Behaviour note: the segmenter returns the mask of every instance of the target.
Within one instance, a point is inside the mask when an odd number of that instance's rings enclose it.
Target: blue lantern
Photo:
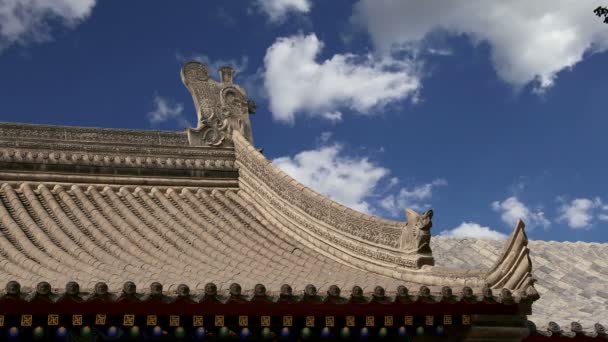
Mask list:
[[[200,327],[195,330],[195,336],[197,339],[201,339],[201,340],[205,338],[207,334],[206,330],[202,327]]]
[[[17,338],[19,335],[19,330],[18,328],[13,326],[8,331],[8,337],[12,339]]]
[[[117,327],[115,326],[110,326],[107,330],[107,334],[110,338],[114,338],[118,336],[119,332]]]
[[[360,331],[360,338],[363,339],[367,339],[369,336],[369,329],[367,327],[363,327]]]
[[[243,340],[247,339],[251,334],[251,332],[249,328],[245,327],[244,326],[241,330],[241,331],[240,335]]]
[[[57,339],[64,339],[67,335],[67,329],[64,327],[62,326],[58,328],[57,327],[56,334]]]
[[[436,327],[436,335],[439,336],[443,336],[444,334],[444,327],[440,325]]]
[[[152,329],[152,333],[154,337],[161,337],[163,335],[163,331],[161,327],[160,326],[156,326]]]

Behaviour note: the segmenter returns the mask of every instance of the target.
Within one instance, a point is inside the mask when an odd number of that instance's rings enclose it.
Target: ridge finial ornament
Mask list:
[[[192,95],[197,113],[197,128],[187,128],[189,143],[193,146],[233,147],[232,132],[237,129],[249,142],[253,144],[249,115],[255,111],[256,106],[254,102],[248,99],[243,88],[233,83],[235,72],[233,68],[228,66],[223,66],[218,69],[220,81],[214,80],[209,74],[208,66],[196,61],[191,61],[184,64],[181,70],[181,77],[184,84]]]
[[[432,225],[433,210],[429,210],[420,215],[412,209],[406,207],[405,214],[407,222],[405,227],[402,231],[399,243],[399,246],[402,251],[409,253],[414,253],[429,258],[429,262],[424,264],[433,264],[432,259],[432,251],[430,247],[430,241],[431,237],[430,232]]]

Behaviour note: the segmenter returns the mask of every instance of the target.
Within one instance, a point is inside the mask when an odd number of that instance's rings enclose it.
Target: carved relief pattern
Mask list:
[[[239,165],[245,167],[280,196],[313,217],[345,232],[371,242],[395,248],[399,248],[399,240],[402,230],[406,228],[406,223],[377,219],[370,220],[355,216],[361,214],[354,212],[345,212],[320,200],[309,195],[291,183],[291,179],[285,179],[276,174],[272,174],[264,163],[269,162],[259,160],[250,154],[242,144],[236,143],[235,151]]]
[[[235,169],[233,153],[219,150],[195,151],[184,152],[171,149],[148,149],[144,151],[139,148],[122,149],[118,151],[89,149],[83,151],[82,145],[68,145],[64,144],[40,146],[36,149],[36,144],[10,143],[2,142],[1,145],[9,145],[0,148],[0,161],[8,162],[78,165],[114,167],[145,167],[167,169]],[[19,145],[28,145],[21,148],[15,148]]]
[[[252,141],[249,114],[250,105],[242,88],[232,83],[232,71],[222,77],[221,82],[217,82],[209,76],[207,66],[197,62],[187,62],[182,69],[182,79],[185,85],[191,93],[197,110],[198,124],[196,128],[188,130],[189,141],[191,145],[221,146],[232,147],[232,130],[238,130],[247,140]]]
[[[382,222],[354,218],[350,213],[346,213],[328,205],[320,200],[304,195],[302,189],[296,187],[290,179],[281,177],[273,172],[270,165],[266,165],[267,161],[248,150],[246,144],[235,138],[235,149],[241,182],[254,190],[247,192],[260,203],[267,203],[301,227],[305,229],[329,243],[348,249],[359,255],[400,266],[414,268],[418,256],[413,250],[411,254],[405,254],[401,251],[397,250],[402,230],[407,224],[401,223],[401,228],[381,226]],[[334,232],[317,224],[312,223],[309,219],[295,211],[296,207],[308,215],[339,230]],[[279,198],[284,200],[290,205],[286,205]],[[356,238],[364,240],[358,242]]]
[[[51,140],[74,141],[106,142],[130,144],[161,146],[188,146],[187,136],[182,132],[145,131],[139,130],[90,128],[78,127],[53,126],[20,124],[12,124],[2,123],[0,126],[0,138],[8,140],[14,138],[22,140],[30,139],[33,140]]]
[[[344,234],[339,234],[333,233],[314,224],[302,216],[297,214],[289,207],[284,205],[281,201],[277,200],[277,196],[266,191],[265,186],[254,180],[258,177],[250,177],[248,172],[241,172],[240,177],[242,181],[248,184],[255,185],[255,190],[247,193],[255,198],[257,203],[267,203],[295,222],[300,226],[317,236],[321,237],[325,241],[352,251],[359,255],[385,262],[394,264],[405,267],[416,268],[416,254],[409,258],[407,256],[391,254],[391,251],[382,251],[367,247],[362,243],[344,236]]]
[[[209,118],[201,120],[201,127],[195,131],[202,132],[202,139],[205,144],[213,146],[218,146],[222,144],[226,138],[226,130],[229,125],[226,119],[221,119],[218,115],[217,117],[213,112]]]

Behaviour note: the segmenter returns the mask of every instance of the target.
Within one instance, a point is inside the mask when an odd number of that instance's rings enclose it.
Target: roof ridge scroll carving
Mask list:
[[[407,211],[408,222],[393,221],[358,212],[329,199],[298,182],[275,166],[255,149],[240,133],[235,131],[233,135],[237,164],[240,169],[240,183],[246,182],[252,175],[268,187],[284,201],[288,202],[291,208],[284,207],[278,209],[285,212],[293,210],[296,220],[322,236],[333,244],[338,244],[353,251],[365,259],[373,259],[382,263],[401,267],[417,269],[425,265],[434,265],[432,252],[429,246],[432,210],[420,215],[411,209]],[[265,191],[254,184],[252,188],[259,195]],[[267,200],[279,204],[271,193]],[[257,181],[252,179],[251,184]]]
[[[410,209],[406,210],[407,222],[392,221],[370,215],[360,213],[334,202],[299,183],[274,165],[262,155],[238,132],[233,132],[233,140],[235,144],[236,164],[239,171],[239,188],[260,205],[266,207],[263,211],[271,215],[273,210],[288,218],[302,230],[298,234],[311,234],[324,241],[325,245],[319,243],[320,248],[327,252],[328,248],[338,250],[336,259],[343,258],[342,262],[395,278],[419,283],[437,285],[484,287],[512,290],[514,296],[536,299],[539,295],[533,287],[534,279],[531,275],[531,264],[523,222],[519,222],[505,248],[502,255],[491,270],[470,270],[434,266],[434,261],[429,244],[433,212],[429,211],[419,214]]]
[[[532,275],[532,263],[528,246],[528,238],[525,232],[525,223],[519,219],[514,230],[509,239],[506,243],[501,254],[493,266],[488,272],[486,276],[487,285],[493,288],[506,288],[523,291],[524,293],[538,300],[539,296],[533,285],[537,281]]]
[[[239,131],[249,142],[253,143],[250,120],[249,115],[255,112],[256,105],[252,100],[248,99],[245,90],[233,82],[235,71],[232,67],[224,66],[219,68],[220,82],[214,80],[209,74],[208,65],[195,61],[191,61],[184,64],[181,70],[181,77],[184,84],[191,93],[197,113],[197,127],[186,129],[190,145],[203,146],[232,147],[232,131]]]

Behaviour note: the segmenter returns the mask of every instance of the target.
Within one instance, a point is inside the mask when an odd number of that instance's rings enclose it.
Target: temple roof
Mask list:
[[[207,283],[213,283],[224,293],[236,282],[249,294],[259,284],[264,284],[270,296],[278,296],[287,284],[300,293],[312,283],[322,293],[336,285],[346,295],[358,287],[369,296],[380,286],[393,297],[406,286],[415,296],[449,298],[467,301],[532,303],[542,293],[531,317],[539,325],[558,319],[561,324],[580,320],[586,325],[607,320],[605,288],[608,270],[606,245],[528,241],[523,222],[519,221],[508,241],[498,241],[431,237],[433,211],[422,213],[406,210],[406,221],[388,220],[352,210],[304,186],[273,165],[254,145],[248,117],[255,107],[241,88],[233,84],[230,70],[223,68],[221,82],[211,79],[205,66],[188,62],[182,71],[182,79],[193,95],[199,119],[196,127],[180,132],[86,128],[77,127],[0,123],[0,282],[18,281],[24,291],[33,293],[46,281],[58,292],[75,280],[83,293],[94,293],[101,283],[106,284],[110,292],[119,294],[127,281],[145,292],[154,281],[162,284],[167,295],[176,295],[184,284],[196,294],[204,294]]]
[[[585,331],[594,331],[594,324],[600,323],[606,326],[608,319],[608,249],[608,243],[563,242],[531,240],[529,244],[534,276],[537,280],[535,286],[541,297],[534,303],[532,313],[527,318],[534,323],[539,331],[551,328],[550,322],[556,323],[566,332],[570,331],[572,323],[579,323]],[[437,263],[451,267],[476,269],[491,267],[497,258],[504,242],[499,240],[445,237],[437,236],[432,239],[433,253]]]
[[[438,292],[445,286],[460,288],[467,286],[480,291],[484,287],[514,290],[519,297],[535,296],[525,233],[521,222],[492,270],[478,270],[436,266],[429,246],[432,211],[421,215],[407,210],[408,222],[392,221],[357,212],[341,205],[305,187],[274,166],[239,131],[234,131],[230,140],[233,148],[185,145],[185,134],[176,132],[136,131],[36,125],[0,124],[0,222],[3,272],[0,279],[20,281],[26,288],[44,280],[59,286],[76,279],[85,289],[92,289],[95,283],[103,281],[117,291],[127,279],[141,287],[158,280],[170,290],[183,283],[197,290],[210,280],[224,288],[234,281],[248,287],[263,282],[274,292],[285,282],[299,289],[312,282],[320,288],[334,284],[347,289],[357,285],[369,291],[377,285],[392,289],[402,283],[413,287],[428,286]]]

